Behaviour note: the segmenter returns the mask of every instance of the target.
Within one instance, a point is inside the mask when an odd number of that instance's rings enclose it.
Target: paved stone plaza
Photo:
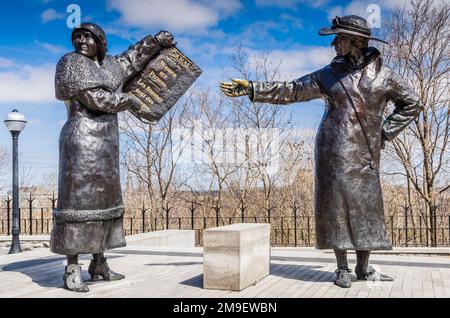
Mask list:
[[[89,283],[90,293],[81,294],[67,291],[62,288],[62,277],[65,260],[63,256],[52,254],[47,248],[39,248],[19,254],[0,256],[0,297],[167,297],[171,298],[196,297],[292,297],[296,298],[315,297],[450,297],[450,264],[449,249],[436,249],[442,255],[407,255],[411,250],[405,249],[402,255],[389,254],[385,255],[377,254],[372,256],[372,264],[384,273],[395,278],[394,282],[354,282],[350,289],[342,289],[333,285],[335,262],[333,253],[320,251],[310,248],[272,248],[271,255],[270,275],[259,282],[239,292],[208,290],[202,288],[202,275],[203,265],[202,248],[182,248],[130,246],[110,251],[107,255],[112,269],[125,275],[126,279],[121,281]],[[80,259],[83,269],[83,278],[88,279],[87,267],[89,263],[89,256],[85,256]],[[350,254],[351,268],[355,265],[354,254]],[[430,249],[418,249],[424,253],[429,253]]]

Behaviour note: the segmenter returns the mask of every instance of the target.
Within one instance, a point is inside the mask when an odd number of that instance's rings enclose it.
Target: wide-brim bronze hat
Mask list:
[[[331,27],[325,27],[320,29],[319,35],[324,35],[345,34],[362,37],[372,40],[378,41],[387,44],[389,43],[385,41],[372,36],[370,27],[369,26],[367,20],[361,17],[353,15],[348,16],[340,17],[337,16],[333,19]]]

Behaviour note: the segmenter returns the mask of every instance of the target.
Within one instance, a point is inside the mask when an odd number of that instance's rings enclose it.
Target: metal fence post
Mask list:
[[[191,213],[191,230],[194,230],[194,225],[195,219],[194,221],[195,213],[194,203],[192,200],[191,205],[190,211]]]
[[[216,218],[216,227],[219,227],[219,223],[220,211],[221,208],[217,203],[215,207],[212,208],[215,210]]]
[[[142,233],[145,233],[145,214],[148,209],[145,208],[144,202],[143,201],[142,209],[140,209],[142,217]]]
[[[10,222],[11,206],[11,199],[9,198],[9,194],[8,194],[6,202],[7,204],[7,231],[8,237],[11,233]]]
[[[246,206],[245,208],[242,200],[240,206],[241,213],[241,217],[242,223],[245,223],[245,211],[247,208]]]
[[[405,244],[407,248],[408,246],[408,207],[405,207],[405,217],[404,215],[405,221]]]
[[[198,203],[192,200],[193,201],[187,201],[191,203],[191,205],[189,209],[191,214],[191,229],[194,230],[195,228],[195,212],[198,207],[199,207],[200,203]]]
[[[419,241],[421,246],[423,245],[422,234],[422,217],[420,214],[419,219]]]
[[[56,206],[56,204],[57,198],[55,198],[55,194],[53,190],[52,197],[51,199],[50,197],[50,199],[52,203],[52,220],[54,221],[53,211],[55,210]]]
[[[32,199],[32,194],[30,191],[30,196],[27,200],[29,204],[29,218],[30,222],[29,227],[29,234],[31,235],[33,234],[32,223],[32,217],[33,205],[33,201],[36,199]]]
[[[19,206],[19,224],[21,224],[20,229],[20,233],[25,234],[26,234],[26,230],[27,226],[26,219],[22,219],[22,210]]]
[[[166,213],[166,229],[169,229],[169,213],[171,209],[169,208],[168,203],[166,203],[166,207],[164,209]]]
[[[311,245],[311,239],[310,224],[310,217],[308,214],[307,219],[307,229],[308,243],[308,247],[312,246]]]
[[[297,210],[298,208],[296,203],[294,203],[294,233],[295,237],[294,242],[296,248],[298,243],[297,240]]]
[[[394,233],[394,217],[392,216],[390,217],[391,221],[390,219],[391,227],[391,238],[393,246],[395,244]]]
[[[436,248],[438,246],[437,233],[437,218],[436,211],[434,211],[433,214],[434,220],[433,224],[434,226],[433,225],[434,244]]]
[[[44,212],[44,208],[41,208],[41,234],[43,234],[44,230],[44,224],[43,226],[44,222],[44,215],[43,217]]]
[[[216,208],[216,212],[215,210],[216,214],[216,226],[219,227],[219,212],[220,212],[217,206]]]
[[[133,218],[130,218],[130,234],[133,235]]]

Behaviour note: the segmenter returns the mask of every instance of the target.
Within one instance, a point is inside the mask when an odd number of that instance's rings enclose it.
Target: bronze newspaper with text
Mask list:
[[[141,103],[140,112],[130,111],[137,117],[145,122],[155,123],[159,121],[173,106],[195,81],[201,75],[202,70],[176,47],[161,50],[158,56],[152,59],[144,69],[144,70],[127,82],[124,86],[123,91],[134,95],[140,99]]]

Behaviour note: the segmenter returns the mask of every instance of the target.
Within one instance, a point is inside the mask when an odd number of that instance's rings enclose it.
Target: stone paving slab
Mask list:
[[[318,298],[327,297],[344,298],[389,297],[450,297],[450,256],[385,255],[375,254],[371,257],[371,262],[375,268],[395,278],[394,282],[370,282],[354,281],[350,289],[341,289],[333,284],[335,264],[334,255],[322,251],[300,248],[272,248],[271,253],[270,275],[259,282],[239,292],[208,290],[202,288],[203,253],[201,248],[163,248],[136,246],[129,246],[108,252],[107,256],[112,269],[125,275],[126,279],[114,282],[88,282],[90,292],[81,294],[67,291],[62,288],[62,277],[65,260],[64,256],[52,254],[48,249],[42,248],[18,254],[0,256],[0,297],[133,297],[203,298],[210,297],[226,298],[231,297],[241,298],[268,297]],[[83,268],[83,279],[88,280],[87,268],[89,263],[90,255],[79,257]],[[355,267],[355,255],[351,254],[349,258],[350,268]]]

